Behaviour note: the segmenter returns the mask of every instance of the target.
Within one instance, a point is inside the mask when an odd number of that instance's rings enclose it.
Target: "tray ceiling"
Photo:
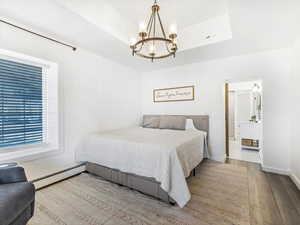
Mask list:
[[[219,58],[290,46],[299,34],[298,22],[300,18],[300,0],[288,0],[282,1],[276,0],[268,1],[254,0],[250,1],[240,0],[191,0],[187,1],[169,0],[160,0],[161,14],[166,25],[176,22],[178,26],[179,40],[179,51],[176,58],[159,61],[152,63],[139,58],[132,57],[128,44],[129,38],[137,32],[138,24],[149,12],[149,8],[153,2],[152,0],[59,0],[29,0],[25,1],[15,0],[0,0],[0,17],[50,36],[89,50],[117,62],[141,71],[147,71],[176,65],[180,65]],[[205,38],[210,35],[210,40]]]

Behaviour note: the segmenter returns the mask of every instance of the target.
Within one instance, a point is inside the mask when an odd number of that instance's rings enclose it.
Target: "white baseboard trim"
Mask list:
[[[247,161],[249,160],[245,161],[247,160],[242,160],[238,157],[232,157],[230,155],[228,159],[232,159],[235,160],[248,162],[253,163],[261,164],[261,161]]]
[[[296,175],[292,174],[290,170],[285,170],[269,167],[267,167],[262,164],[261,166],[263,171],[265,172],[274,173],[276,174],[289,176],[291,179],[295,184],[298,188],[300,191],[300,180]]]
[[[65,179],[73,176],[77,174],[79,174],[85,171],[86,170],[85,165],[78,167],[64,172],[47,178],[34,182],[36,189],[40,189],[41,188],[52,184]]]
[[[298,188],[300,191],[300,180],[296,175],[292,174],[290,174],[290,177],[295,184]]]
[[[290,171],[288,170],[284,170],[276,168],[268,167],[262,165],[262,169],[263,171],[277,174],[284,175],[288,175],[288,176],[290,175]]]
[[[209,159],[214,161],[223,162],[223,164],[226,160],[226,155],[222,156],[210,156]]]

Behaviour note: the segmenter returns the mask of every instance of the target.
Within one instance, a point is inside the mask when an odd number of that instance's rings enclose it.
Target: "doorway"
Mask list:
[[[241,160],[250,162],[261,163],[263,154],[262,144],[263,140],[262,130],[263,128],[263,106],[262,102],[263,90],[262,81],[258,80],[253,81],[241,82],[231,82],[225,84],[225,109],[226,141],[226,154],[227,158]]]

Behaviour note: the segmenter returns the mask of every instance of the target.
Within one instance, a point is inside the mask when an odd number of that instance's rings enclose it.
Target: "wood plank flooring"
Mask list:
[[[56,224],[71,225],[125,225],[129,224],[168,225],[300,225],[300,192],[289,177],[262,172],[258,164],[248,163],[243,161],[229,160],[226,164],[205,160],[197,169],[196,176],[188,178],[188,183],[192,196],[190,202],[182,209],[176,206],[169,205],[145,195],[103,180],[88,174],[83,174],[38,191],[36,197],[36,209],[34,218],[30,221],[29,225],[52,225]]]
[[[300,191],[289,177],[270,173],[266,173],[260,170],[260,166],[258,164],[235,160],[228,160],[227,163],[247,168],[248,174],[249,196],[250,218],[250,225],[300,225]]]

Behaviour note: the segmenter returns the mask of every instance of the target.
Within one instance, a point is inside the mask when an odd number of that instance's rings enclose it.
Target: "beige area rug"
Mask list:
[[[192,197],[191,201],[182,209],[176,206],[172,206],[142,194],[106,181],[85,173],[70,179],[41,190],[36,193],[36,209],[34,218],[29,223],[29,225],[98,225],[102,224],[109,225],[125,225],[129,224],[140,225],[197,225],[249,225],[249,206],[248,191],[247,168],[236,165],[216,163],[211,161],[204,161],[197,170],[196,177],[189,178],[188,182]]]

